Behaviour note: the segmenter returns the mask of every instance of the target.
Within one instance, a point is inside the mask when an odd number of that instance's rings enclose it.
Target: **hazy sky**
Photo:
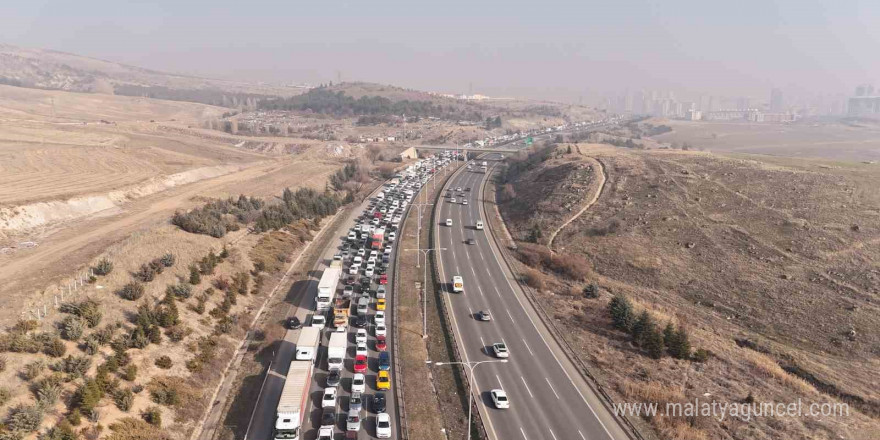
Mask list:
[[[21,46],[55,49],[160,70],[229,79],[314,83],[336,80],[338,71],[344,80],[365,80],[436,91],[467,92],[470,84],[477,93],[575,100],[579,96],[629,88],[666,88],[732,95],[743,94],[765,97],[771,86],[847,94],[857,83],[880,81],[880,1],[825,0],[673,0],[543,1],[445,0],[278,1],[96,0],[26,0],[0,3],[0,41]]]

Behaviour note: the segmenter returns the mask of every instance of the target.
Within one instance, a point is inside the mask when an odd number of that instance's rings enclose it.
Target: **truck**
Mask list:
[[[348,324],[350,309],[351,305],[351,301],[350,297],[345,296],[341,297],[337,297],[334,306],[334,327],[342,327]]]
[[[299,335],[296,342],[295,360],[312,360],[315,358],[320,340],[320,329],[316,327],[305,327],[299,330]]]
[[[347,347],[347,343],[348,333],[332,333],[328,345],[328,370],[340,370],[343,368]]]
[[[319,311],[327,310],[332,302],[335,295],[335,293],[342,271],[342,267],[333,267],[332,266],[324,270],[318,285],[318,290],[316,302],[316,310]]]
[[[312,361],[295,361],[291,361],[276,411],[276,420],[273,435],[274,440],[299,440],[301,436],[301,426],[311,381],[313,369]]]
[[[371,248],[377,250],[382,247],[384,243],[384,239],[385,229],[383,228],[378,228],[373,232],[371,240]]]
[[[464,288],[463,287],[463,278],[460,276],[453,276],[452,282],[453,288],[453,292],[458,293],[463,292]]]

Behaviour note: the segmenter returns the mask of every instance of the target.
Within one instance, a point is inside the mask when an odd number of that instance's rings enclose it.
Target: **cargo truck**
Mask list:
[[[334,298],[339,279],[342,272],[342,267],[331,267],[324,270],[318,285],[318,290],[316,302],[316,311],[322,311],[327,310],[330,306]]]
[[[300,331],[296,344],[295,360],[312,360],[315,358],[320,340],[320,329],[316,327],[303,327]]]
[[[347,343],[348,333],[332,333],[328,345],[328,370],[340,370],[343,368],[347,347]]]
[[[348,323],[351,304],[351,300],[350,297],[345,296],[343,297],[337,297],[335,302],[334,309],[334,327],[338,328],[346,326]]]
[[[384,243],[384,239],[385,229],[383,228],[379,228],[374,231],[372,235],[371,242],[371,248],[377,250],[382,247]]]
[[[301,424],[303,417],[305,404],[307,400],[312,373],[312,361],[292,361],[290,365],[276,410],[276,420],[273,434],[274,440],[299,440],[301,436]]]

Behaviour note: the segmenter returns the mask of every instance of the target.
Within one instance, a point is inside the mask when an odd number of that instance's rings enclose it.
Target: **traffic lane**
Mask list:
[[[533,332],[523,332],[523,326],[518,324],[529,318],[520,307],[508,307],[511,298],[503,299],[498,290],[498,284],[506,285],[506,279],[497,272],[488,274],[489,276],[477,276],[473,271],[474,265],[470,264],[474,278],[473,282],[466,282],[466,286],[475,284],[484,298],[487,290],[495,291],[499,302],[490,308],[496,307],[495,314],[499,327],[504,327],[504,333],[516,335],[513,341],[522,341],[525,348],[530,351],[532,346],[539,347],[547,347],[545,341],[536,341]],[[538,399],[549,405],[559,405],[561,401],[575,403],[580,401],[586,404],[581,396],[558,391],[569,381],[561,367],[557,362],[558,371],[545,371],[549,373],[541,377],[542,371],[531,371],[523,373],[519,376],[522,380],[523,387],[516,387],[515,390],[525,390],[530,396],[519,396],[531,398],[533,394],[527,383],[532,383],[536,387],[541,387],[545,392],[539,394]],[[572,410],[572,405],[562,405],[561,411],[548,412],[543,410],[551,406],[539,405],[538,408],[549,430],[551,426],[557,426],[557,431],[571,426],[571,420],[580,420]],[[459,218],[462,224],[474,218],[478,218],[480,203],[461,205],[462,211]],[[514,371],[502,368],[501,377],[507,377],[508,381],[516,379],[520,365],[528,366],[534,362],[518,363]],[[488,264],[481,268],[493,272],[497,267],[498,260],[494,260],[494,256],[490,256]],[[472,256],[469,248],[476,248],[476,252],[481,252],[480,247],[464,245],[462,250],[468,255],[468,262],[477,260]],[[583,427],[591,432],[601,432],[605,428],[597,423],[595,424],[600,426]],[[528,360],[543,359],[550,359],[541,355],[554,355],[547,348],[546,353],[542,353]],[[575,425],[574,429],[568,430],[567,435],[579,436],[582,432]],[[465,180],[463,184],[474,184],[473,180],[481,180],[481,174]],[[515,342],[508,345],[511,351],[511,358],[519,344]],[[454,228],[451,232],[453,242],[461,242]],[[499,313],[498,306],[503,308],[507,317]],[[517,393],[513,392],[510,399],[513,403]],[[490,295],[489,302],[494,304],[496,299]],[[485,343],[480,341],[481,348],[491,343]],[[549,362],[549,370],[553,370],[553,364]],[[572,391],[572,387],[564,387],[566,391]],[[480,261],[486,261],[485,257],[481,256]],[[526,352],[520,352],[522,356]]]
[[[510,330],[517,331],[532,358],[548,360],[538,373],[545,373],[545,381],[555,397],[570,404],[563,406],[562,412],[553,412],[550,416],[579,421],[581,429],[573,430],[570,434],[580,436],[585,432],[592,433],[592,437],[612,438],[606,427],[575,384],[573,379],[565,369],[538,327],[538,323],[526,312],[524,302],[514,291],[517,287],[516,280],[510,279],[502,267],[502,263],[490,241],[491,237],[487,234],[477,240],[477,245],[480,251],[489,253],[483,258],[491,262],[486,268],[495,286],[501,286],[507,293],[502,300],[513,326]],[[477,203],[474,208],[483,211],[483,203]],[[583,417],[579,415],[585,412],[593,417]],[[524,331],[526,327],[534,331]],[[603,405],[600,411],[606,411]],[[566,424],[556,426],[572,426]]]

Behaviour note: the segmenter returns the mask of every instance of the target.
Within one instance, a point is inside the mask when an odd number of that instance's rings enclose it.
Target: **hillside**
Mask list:
[[[27,87],[82,92],[113,93],[115,88],[125,85],[145,87],[161,87],[179,90],[220,90],[230,93],[283,96],[287,96],[300,93],[301,89],[295,88],[202,78],[156,71],[52,50],[25,48],[0,43],[0,84],[6,84]]]
[[[875,384],[880,340],[880,273],[878,269],[880,234],[880,176],[872,165],[784,159],[731,158],[704,153],[669,151],[637,151],[595,146],[561,144],[529,161],[520,157],[520,171],[509,174],[507,184],[516,197],[499,189],[501,213],[519,246],[518,258],[541,272],[522,269],[571,343],[619,401],[692,401],[696,398],[726,402],[787,402],[794,401],[847,403],[852,411],[846,418],[757,418],[750,421],[656,417],[650,420],[662,437],[671,439],[836,438],[868,439],[880,429],[880,392]],[[635,314],[647,309],[661,329],[668,321],[687,329],[693,349],[705,349],[711,353],[705,362],[679,360],[667,355],[655,361],[624,332],[613,328],[607,308],[613,295],[625,295],[635,306]],[[590,157],[602,163],[608,178],[597,202],[558,233],[552,254],[545,247],[551,232],[577,214],[579,187],[591,187]],[[598,299],[581,293],[585,285],[598,283]],[[585,190],[580,201],[594,193]]]

